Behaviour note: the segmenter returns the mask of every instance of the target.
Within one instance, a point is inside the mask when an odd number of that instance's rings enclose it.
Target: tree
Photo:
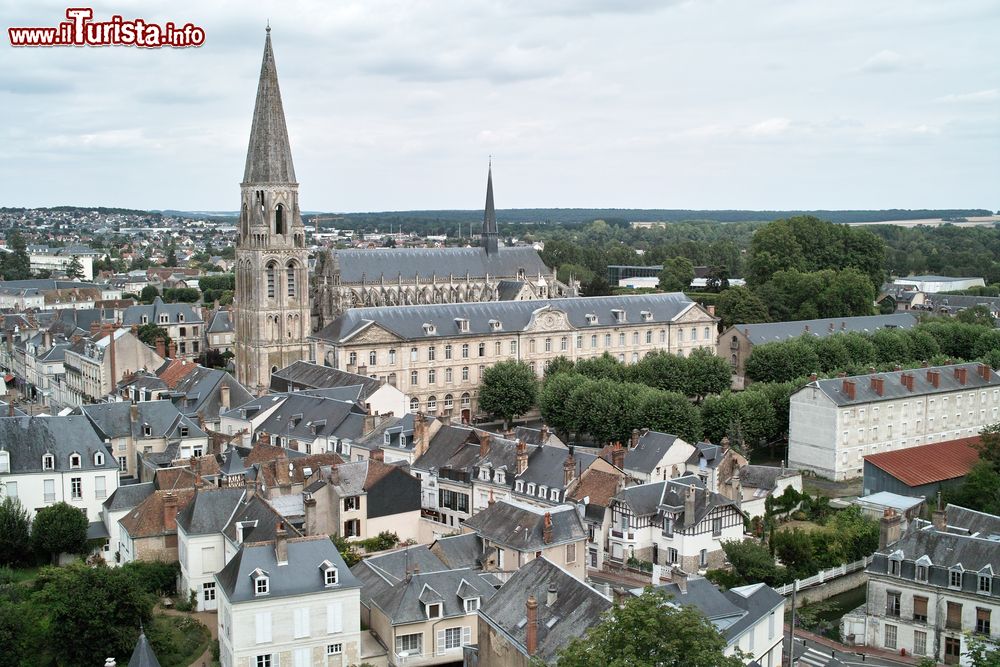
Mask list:
[[[721,320],[721,325],[726,328],[739,324],[750,324],[770,321],[766,303],[750,290],[742,286],[734,286],[724,290],[719,295],[717,306],[717,314]]]
[[[169,344],[170,340],[167,330],[152,323],[140,325],[135,335],[145,344],[155,348],[157,339],[162,338],[165,346]]]
[[[84,552],[86,544],[88,523],[86,514],[64,502],[59,502],[38,510],[33,520],[31,532],[31,545],[37,553],[48,555],[55,564],[61,553],[78,554]]]
[[[1000,647],[994,642],[982,636],[968,632],[965,637],[966,641],[966,649],[967,653],[964,657],[969,660],[968,664],[972,667],[1000,667]]]
[[[571,360],[564,356],[560,356],[548,361],[545,365],[544,376],[546,380],[557,374],[572,372],[574,371],[574,364]]]
[[[71,259],[71,262],[67,266],[65,272],[68,278],[74,280],[84,278],[84,269],[78,257],[74,255]]]
[[[692,352],[685,360],[687,367],[687,382],[684,392],[687,396],[700,400],[710,394],[720,393],[730,388],[732,380],[731,376],[732,370],[728,362],[715,354],[713,350],[701,348]]]
[[[652,430],[676,435],[690,443],[698,441],[701,437],[701,412],[683,394],[650,389],[641,393],[634,405],[635,417],[634,422]]]
[[[755,346],[745,364],[746,377],[756,382],[785,382],[806,376],[820,369],[820,359],[812,346],[799,340],[769,343]]]
[[[26,249],[26,243],[22,235],[17,232],[13,232],[8,239],[8,247],[13,251],[0,254],[0,272],[5,280],[23,280],[31,277],[30,262]]]
[[[973,324],[994,327],[996,326],[996,321],[987,305],[977,305],[970,308],[963,309],[957,314],[956,319],[960,322],[968,324]]]
[[[736,576],[735,585],[744,585],[762,582],[770,586],[780,586],[790,582],[792,578],[786,569],[777,565],[769,550],[758,542],[749,540],[726,540],[722,544],[727,561],[732,565],[732,571]]]
[[[501,417],[509,429],[514,418],[529,411],[535,404],[537,393],[537,381],[534,371],[526,363],[512,360],[499,363],[485,370],[479,392],[479,406],[488,413]]]
[[[6,496],[0,504],[0,565],[14,565],[25,561],[30,554],[29,528],[30,524],[28,514],[16,497]],[[0,488],[4,484],[0,482]]]
[[[622,604],[607,611],[602,621],[588,630],[584,636],[575,638],[559,652],[556,664],[560,667],[587,667],[598,664],[610,667],[741,667],[744,663],[742,655],[725,656],[727,641],[698,609],[689,605],[677,606],[660,591],[648,588],[639,596],[630,598]]]
[[[560,373],[548,377],[539,393],[538,403],[542,417],[549,426],[560,436],[565,436],[579,428],[579,424],[575,418],[575,414],[568,407],[570,397],[574,391],[582,385],[593,381],[577,373]]]
[[[759,444],[766,442],[779,434],[778,425],[773,407],[767,396],[760,392],[745,391],[738,393],[726,392],[722,394],[709,396],[702,404],[702,424],[704,436],[714,442],[720,442],[723,437],[729,437],[732,444],[746,455]]]
[[[159,292],[155,286],[147,285],[140,291],[140,301],[144,304],[152,304],[155,299],[159,296]]]
[[[176,254],[176,247],[175,243],[172,239],[168,248],[164,263],[164,266],[169,267],[178,267],[178,262]]]
[[[163,298],[166,303],[195,303],[202,297],[198,289],[189,287],[183,288],[177,287],[164,290]]]
[[[571,393],[566,405],[569,415],[579,430],[587,433],[599,444],[627,440],[633,428],[642,428],[642,424],[638,423],[634,407],[637,399],[648,388],[642,385],[618,382],[610,379],[600,379],[580,385]]]
[[[679,292],[688,289],[695,276],[694,267],[693,263],[685,257],[674,257],[664,262],[664,267],[659,276],[659,289],[666,292]]]

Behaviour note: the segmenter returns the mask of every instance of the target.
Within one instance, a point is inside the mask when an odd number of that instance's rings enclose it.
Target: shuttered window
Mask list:
[[[255,615],[256,644],[272,642],[271,629],[271,612],[260,612]]]
[[[962,605],[954,602],[947,602],[947,616],[946,627],[950,629],[961,629],[961,625]]]
[[[928,598],[924,597],[914,596],[913,601],[913,619],[916,621],[926,622],[927,618]]]
[[[299,638],[308,637],[310,634],[310,627],[309,608],[297,608],[293,610],[294,612],[294,637]]]
[[[339,633],[343,631],[342,624],[342,611],[340,603],[332,603],[327,605],[327,632],[331,634],[335,633]]]
[[[294,650],[294,667],[311,667],[310,652],[309,648],[299,648]]]

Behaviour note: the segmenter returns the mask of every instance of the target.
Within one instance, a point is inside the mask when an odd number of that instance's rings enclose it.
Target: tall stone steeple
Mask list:
[[[241,192],[242,202],[236,248],[236,379],[252,390],[261,393],[269,387],[271,373],[296,361],[310,359],[309,345],[306,341],[310,318],[308,274],[308,255],[298,199],[298,184],[295,177],[270,35],[270,27],[267,32]]]
[[[481,235],[481,245],[485,250],[488,255],[497,255],[499,243],[495,211],[492,178],[491,160],[488,171],[488,176],[486,198],[483,227]]]

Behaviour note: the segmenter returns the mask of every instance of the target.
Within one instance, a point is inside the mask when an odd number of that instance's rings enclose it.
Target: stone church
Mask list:
[[[333,250],[321,252],[317,258],[312,283],[312,310],[314,331],[323,328],[348,309],[359,307],[546,299],[578,295],[576,286],[569,286],[558,281],[554,271],[547,268],[533,247],[503,247],[499,241],[494,204],[491,168],[488,174],[484,219],[479,247],[452,248],[352,250]]]

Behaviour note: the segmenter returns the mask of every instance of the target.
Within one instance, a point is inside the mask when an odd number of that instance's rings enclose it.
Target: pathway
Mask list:
[[[159,611],[167,615],[180,616],[186,616],[194,618],[200,622],[208,628],[213,641],[217,639],[218,627],[217,613],[209,612],[181,612],[175,609],[159,607]],[[190,667],[210,667],[212,664],[212,644],[210,643],[208,649],[191,664]]]

